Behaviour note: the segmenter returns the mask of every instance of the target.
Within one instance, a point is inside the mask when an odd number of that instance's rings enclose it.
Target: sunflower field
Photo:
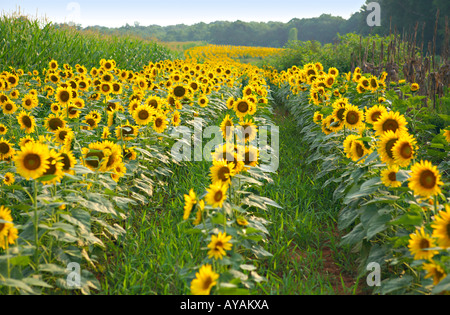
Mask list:
[[[421,105],[425,96],[415,95],[419,88],[417,83],[408,83],[403,80],[387,83],[385,71],[380,77],[362,73],[359,67],[349,73],[341,73],[335,68],[324,69],[321,63],[317,62],[272,73],[271,82],[277,87],[273,97],[288,108],[297,121],[301,135],[309,143],[310,157],[308,164],[319,160],[322,167],[316,178],[330,176],[323,186],[334,186],[333,200],[342,206],[339,216],[338,227],[347,234],[342,238],[341,245],[350,245],[359,256],[359,274],[366,274],[368,264],[377,263],[384,272],[380,284],[373,292],[384,294],[439,294],[448,291],[450,283],[449,270],[449,241],[450,195],[448,190],[450,165],[450,121],[448,99],[448,91],[443,113],[436,113]]]
[[[270,293],[289,282],[280,276],[278,257],[289,252],[287,267],[298,262],[290,253],[292,238],[278,248],[268,245],[285,239],[271,232],[299,234],[308,221],[299,217],[298,211],[314,211],[308,206],[331,190],[333,206],[339,209],[337,225],[343,235],[339,245],[350,249],[358,257],[357,278],[362,279],[368,272],[367,266],[379,264],[382,282],[373,288],[374,294],[440,294],[450,291],[450,194],[448,190],[450,166],[450,120],[448,86],[443,101],[444,112],[431,111],[423,105],[424,97],[417,94],[419,85],[405,81],[389,82],[386,73],[376,76],[364,73],[358,68],[342,74],[336,67],[324,68],[320,60],[280,71],[239,61],[248,58],[261,59],[281,53],[282,49],[209,45],[190,48],[178,57],[155,44],[89,37],[24,21],[3,19],[2,33],[12,49],[0,49],[0,294],[82,294],[109,293],[190,294],[197,295]],[[308,175],[302,197],[284,194],[274,186],[278,162],[284,158],[278,147],[279,130],[275,122],[276,111],[283,109],[293,118],[296,133],[306,146],[307,156],[302,165],[314,165],[318,171]],[[287,202],[298,203],[294,220],[287,219],[273,229],[274,218],[283,216]],[[44,55],[36,54],[46,41],[53,46]],[[79,47],[66,56],[64,41]],[[20,46],[34,36],[43,39],[31,41],[28,52]],[[12,39],[17,32],[23,35],[19,41]],[[292,190],[296,183],[286,183]]]

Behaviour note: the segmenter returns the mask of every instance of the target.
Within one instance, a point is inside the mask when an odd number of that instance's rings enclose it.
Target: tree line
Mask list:
[[[210,23],[201,22],[191,25],[182,24],[167,26],[152,25],[142,26],[137,22],[133,25],[127,25],[117,28],[111,28],[100,26],[91,26],[81,29],[87,31],[96,31],[104,34],[119,35],[129,35],[151,40],[155,39],[166,42],[202,41],[218,45],[230,45],[276,47],[284,47],[290,40],[309,41],[316,41],[322,44],[334,42],[341,35],[352,33],[364,35],[388,35],[395,32],[399,34],[416,34],[416,40],[424,42],[424,48],[435,39],[437,53],[449,44],[444,42],[447,18],[450,12],[450,1],[446,0],[377,0],[381,8],[381,26],[368,26],[367,17],[371,12],[366,9],[367,4],[374,1],[366,0],[359,11],[355,13],[348,19],[328,14],[324,14],[315,18],[294,18],[288,22],[267,22],[217,21]]]

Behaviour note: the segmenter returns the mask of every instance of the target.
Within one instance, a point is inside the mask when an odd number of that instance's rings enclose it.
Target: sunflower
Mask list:
[[[197,207],[196,217],[194,221],[193,222],[194,225],[199,225],[201,223],[203,215],[202,217],[202,215],[204,210],[205,204],[204,200],[199,200],[201,201],[198,201],[197,205],[196,209]]]
[[[15,179],[15,175],[13,173],[9,172],[4,175],[3,183],[8,186],[12,185],[13,183],[14,185]]]
[[[245,99],[239,99],[235,101],[233,107],[236,114],[239,118],[242,118],[246,116],[249,112],[251,108],[250,107],[250,102]]]
[[[446,141],[450,143],[450,128],[446,130],[444,130],[443,134],[446,140]]]
[[[54,184],[61,181],[61,180],[64,176],[63,165],[62,158],[59,153],[55,150],[52,149],[50,152],[50,155],[47,160],[48,160],[48,164],[49,166],[42,176],[52,176],[54,177],[50,179],[42,182],[44,185],[50,184]]]
[[[125,145],[124,144],[122,154],[124,159],[129,160],[136,160],[137,156],[137,154],[133,147],[125,147]]]
[[[433,278],[433,285],[437,285],[443,279],[447,276],[447,275],[444,270],[440,265],[433,261],[432,261],[428,263],[425,263],[422,265],[424,270],[426,271],[426,274],[424,278]]]
[[[111,174],[111,178],[116,182],[118,182],[120,179],[121,178],[125,176],[126,172],[126,168],[124,164],[123,163],[119,163],[113,168],[113,172]]]
[[[332,133],[333,131],[330,127],[330,126],[335,120],[335,118],[331,115],[329,115],[322,120],[321,125],[322,132],[326,135],[328,135]]]
[[[57,70],[59,67],[58,62],[55,60],[51,60],[48,65],[50,70]]]
[[[198,101],[198,105],[201,107],[206,107],[208,104],[209,100],[207,96],[205,95],[201,95],[203,96],[199,97]]]
[[[108,95],[112,93],[113,91],[113,87],[111,83],[107,82],[101,82],[99,87],[99,91],[104,95]]]
[[[365,111],[365,119],[367,123],[372,124],[372,125],[376,123],[381,116],[386,113],[387,113],[387,108],[381,105],[375,105]]]
[[[317,111],[314,113],[313,120],[316,124],[320,124],[323,118],[323,114]]]
[[[72,151],[66,148],[62,148],[59,152],[60,158],[61,156],[62,168],[62,172],[74,175],[75,173],[76,172],[72,169],[77,163],[77,161]]]
[[[85,116],[83,122],[86,125],[82,125],[81,128],[81,129],[86,130],[93,130],[97,128],[98,126],[98,120],[90,114],[89,114]]]
[[[0,135],[5,135],[7,133],[8,129],[4,124],[0,124]]]
[[[257,127],[253,122],[252,120],[247,119],[244,121],[240,121],[239,124],[242,128],[242,134],[244,137],[245,142],[249,142],[253,141],[256,137],[258,132],[258,128]]]
[[[389,166],[388,168],[381,171],[381,180],[383,184],[387,187],[399,187],[403,184],[401,182],[397,180],[397,174],[400,168],[396,165],[392,165],[394,166]]]
[[[25,145],[27,143],[31,142],[35,142],[35,138],[34,140],[31,136],[28,135],[20,139],[19,143],[19,147],[21,147]]]
[[[227,251],[231,250],[232,246],[232,245],[230,241],[232,237],[231,235],[226,235],[226,233],[219,232],[217,236],[212,234],[210,243],[206,246],[210,249],[208,252],[208,257],[211,258],[218,259],[222,259],[225,255],[226,257],[226,251]]]
[[[73,97],[73,89],[70,87],[61,87],[61,86],[57,88],[55,97],[57,102],[62,105],[67,105],[72,101]]]
[[[105,156],[102,143],[98,142],[91,142],[88,147],[89,148],[84,148],[82,149],[84,166],[85,166],[91,170],[94,171],[98,170],[100,168],[100,164],[104,158]]]
[[[218,181],[213,183],[206,189],[207,191],[206,198],[205,196],[206,203],[216,208],[221,208],[227,196],[226,194],[228,189],[228,185],[220,181]]]
[[[3,104],[3,113],[6,115],[14,114],[17,110],[17,106],[14,101],[13,101],[9,99]]]
[[[412,92],[418,91],[420,87],[419,84],[415,83],[412,83],[410,88]]]
[[[382,114],[379,118],[373,125],[375,131],[377,136],[381,136],[381,135],[389,130],[395,132],[403,133],[408,131],[406,126],[407,122],[404,116],[397,112],[390,111]]]
[[[34,132],[36,125],[34,117],[28,114],[27,112],[23,111],[17,116],[18,123],[19,122],[21,130],[22,129],[24,129],[25,133],[29,134]]]
[[[259,154],[259,150],[255,147],[250,145],[245,147],[244,158],[243,163],[245,164],[244,165],[253,167],[257,165],[258,164]]]
[[[5,249],[7,248],[7,245],[14,244],[15,240],[16,238],[17,240],[17,230],[14,226],[13,221],[13,219],[11,215],[11,211],[8,207],[0,206],[0,220],[4,221],[0,223],[0,248]]]
[[[371,153],[371,150],[366,147],[363,141],[359,140],[355,140],[352,144],[352,152],[351,154],[353,161],[360,163],[364,162],[361,160],[364,156]]]
[[[178,111],[174,111],[172,116],[171,121],[172,125],[176,127],[177,126],[181,123],[180,114]]]
[[[188,87],[182,84],[174,84],[171,88],[171,95],[172,95],[177,99],[183,99],[189,95],[190,91]]]
[[[14,160],[17,171],[20,175],[26,179],[35,179],[41,177],[47,170],[50,166],[48,160],[50,156],[50,152],[47,145],[41,143],[35,142],[29,142],[24,145],[18,153],[14,156]]]
[[[74,136],[73,130],[67,127],[62,127],[64,128],[59,128],[55,131],[54,135],[56,142],[61,143],[59,144],[64,144],[65,140],[67,136]]]
[[[161,114],[157,114],[153,122],[153,128],[155,132],[159,133],[163,133],[164,131],[167,127],[167,118],[166,116]]]
[[[210,169],[210,174],[211,180],[213,183],[217,181],[221,181],[223,183],[228,183],[228,185],[231,181],[231,179],[236,173],[233,167],[235,167],[233,162],[228,162],[224,160],[220,160],[216,161],[213,161],[213,165]]]
[[[115,130],[115,134],[117,139],[119,140],[123,140],[128,141],[136,138],[139,132],[139,128],[140,127],[131,125],[127,119],[126,123],[116,127]],[[108,132],[110,131],[107,128]]]
[[[437,250],[430,250],[430,248],[436,247],[435,243],[433,239],[429,234],[425,232],[424,227],[419,228],[414,233],[410,234],[410,238],[409,240],[408,247],[410,252],[413,256],[415,260],[425,259],[429,260],[435,255],[439,253]]]
[[[0,140],[0,161],[2,160],[6,160],[14,156],[15,152],[15,151],[13,148],[11,143],[7,140],[2,137]]]
[[[368,88],[372,91],[376,91],[379,87],[380,86],[378,81],[376,77],[375,76],[371,76],[368,80],[369,81],[369,85]]]
[[[197,202],[197,196],[193,189],[190,189],[189,194],[185,194],[184,197],[185,202],[184,207],[184,209],[183,220],[187,220],[189,217],[193,207]]]
[[[135,121],[138,125],[146,125],[151,122],[154,118],[154,116],[155,112],[153,108],[147,105],[143,104],[144,105],[139,105],[133,113],[133,117]]]
[[[381,161],[389,165],[395,164],[394,156],[393,153],[393,149],[400,137],[397,132],[394,132],[390,130],[381,135],[380,140],[378,144],[378,153],[380,157]]]
[[[444,249],[450,248],[450,206],[445,204],[445,210],[441,210],[435,218],[431,226],[433,229],[433,237],[435,237],[439,246]]]
[[[217,279],[219,278],[219,274],[215,273],[212,269],[211,265],[207,264],[202,266],[196,274],[196,278],[192,280],[191,285],[191,294],[196,295],[209,295],[212,288],[214,286],[217,284]]]
[[[226,104],[228,109],[230,109],[234,108],[234,104],[235,100],[234,97],[229,97],[227,100]]]
[[[442,178],[436,166],[434,166],[428,161],[421,161],[414,164],[411,168],[411,176],[408,185],[411,190],[416,194],[421,196],[425,198],[439,194],[441,190],[439,186],[444,185],[440,178]]]
[[[350,129],[359,129],[363,123],[363,121],[364,115],[362,111],[357,108],[359,107],[352,105],[348,105],[345,110],[344,114],[343,114],[345,126]]]
[[[30,94],[26,94],[22,99],[22,107],[26,109],[27,110],[31,110],[36,107],[38,106],[38,100],[36,96]]]
[[[163,99],[155,95],[151,95],[145,99],[144,104],[148,105],[149,106],[155,110],[160,110],[165,102],[164,101]]]
[[[360,138],[358,135],[354,134],[350,134],[344,139],[343,143],[344,153],[346,154],[347,158],[353,159],[353,142]]]
[[[101,166],[100,171],[108,172],[109,171],[113,169],[119,164],[123,162],[123,159],[122,150],[121,146],[117,144],[107,140],[106,140],[101,144],[103,155],[104,153],[104,158],[102,162],[101,161]]]
[[[54,132],[55,132],[59,129],[57,128],[63,128],[66,126],[66,122],[62,116],[58,114],[50,114],[49,116],[45,118],[45,120],[44,124],[47,129],[47,131]]]
[[[413,158],[414,158],[415,148],[416,141],[414,137],[406,133],[401,135],[392,148],[392,153],[394,161],[397,165],[404,167],[408,166]]]

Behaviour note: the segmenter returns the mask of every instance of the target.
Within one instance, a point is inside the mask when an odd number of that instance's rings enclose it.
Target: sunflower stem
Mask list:
[[[37,194],[38,185],[37,187],[37,182],[38,181],[34,180],[34,196],[33,201],[34,211],[34,215],[35,235],[35,247],[36,245],[35,252],[35,258],[36,268],[38,268],[39,262],[39,260],[38,253],[40,245],[39,247],[38,223],[39,221],[38,219]]]

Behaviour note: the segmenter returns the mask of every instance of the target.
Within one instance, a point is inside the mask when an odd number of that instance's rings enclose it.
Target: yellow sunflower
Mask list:
[[[29,134],[34,132],[36,125],[35,120],[33,116],[24,111],[22,111],[17,117],[17,119],[20,125],[20,128],[24,130],[26,132],[25,133]]]
[[[344,122],[345,126],[350,129],[359,129],[363,123],[364,116],[363,111],[359,110],[357,106],[349,104],[346,108],[344,114],[343,112]]]
[[[256,137],[258,132],[258,129],[256,125],[254,124],[252,120],[247,119],[244,121],[240,121],[239,124],[242,128],[242,133],[245,142],[249,142],[253,141]]]
[[[4,184],[8,186],[12,185],[13,183],[14,185],[15,179],[15,175],[12,173],[11,172],[7,172],[4,176],[3,183]]]
[[[450,128],[446,130],[444,130],[443,134],[446,140],[446,141],[450,143]]]
[[[218,181],[213,183],[206,189],[207,193],[205,197],[206,203],[210,205],[215,208],[221,208],[227,196],[228,185],[221,182],[222,181]]]
[[[412,135],[405,133],[400,136],[400,138],[395,143],[392,149],[392,153],[394,161],[398,166],[404,167],[408,166],[414,157],[416,140]]]
[[[432,278],[433,280],[433,285],[435,285],[439,284],[441,280],[445,278],[447,275],[445,271],[442,267],[442,266],[433,261],[432,261],[428,263],[425,263],[422,265],[424,270],[426,271],[426,274],[424,278]]]
[[[50,149],[50,155],[47,160],[48,160],[48,166],[49,166],[42,176],[53,176],[53,178],[43,181],[41,182],[45,185],[50,184],[54,184],[61,181],[61,180],[64,176],[63,167],[64,165],[62,161],[61,162],[62,158],[60,155],[57,151],[52,149],[51,151]]]
[[[7,133],[8,129],[4,124],[0,124],[0,135],[5,135]]]
[[[58,114],[50,114],[49,116],[45,118],[45,120],[44,124],[47,130],[48,131],[52,132],[56,132],[58,129],[59,128],[63,128],[66,126],[66,122],[62,116]]]
[[[55,132],[54,135],[55,141],[61,144],[64,144],[65,142],[66,137],[74,136],[74,132],[70,128],[66,127],[62,128],[58,128]]]
[[[11,143],[7,140],[2,137],[0,140],[0,161],[3,160],[7,160],[14,156],[15,152]]]
[[[345,153],[347,158],[353,159],[353,142],[360,138],[358,135],[354,134],[350,134],[344,139],[343,143],[344,153]]]
[[[49,167],[49,162],[50,152],[48,146],[44,144],[36,142],[27,142],[21,149],[14,157],[14,160],[17,172],[19,174],[26,179],[36,179],[42,176],[46,172]]]
[[[243,161],[244,165],[252,167],[256,166],[258,164],[259,156],[259,150],[255,147],[251,145],[245,147],[244,159]]]
[[[414,164],[411,168],[411,176],[408,185],[411,190],[416,194],[421,196],[425,198],[439,194],[441,191],[440,186],[444,184],[441,180],[441,176],[436,166],[433,166],[431,162],[427,161],[421,161]]]
[[[116,127],[115,132],[116,138],[120,140],[124,140],[128,141],[136,138],[139,132],[139,128],[138,126],[134,126],[129,123],[129,121],[126,122],[126,123]]]
[[[209,295],[213,286],[217,285],[217,279],[219,278],[219,274],[215,273],[212,269],[211,265],[207,264],[202,266],[196,274],[196,278],[192,280],[191,285],[191,294],[196,295]]]
[[[232,237],[231,235],[226,235],[226,233],[219,232],[217,236],[212,234],[210,243],[206,246],[210,249],[208,252],[208,257],[211,258],[218,259],[222,259],[225,255],[226,257],[226,251],[227,251],[231,250],[232,246],[232,242],[231,244],[230,241]]]
[[[235,101],[233,107],[236,114],[239,118],[243,118],[244,117],[248,114],[251,109],[251,105],[250,105],[249,101],[248,101],[244,99],[239,99]]]
[[[31,110],[36,107],[38,106],[38,100],[36,96],[30,94],[26,94],[22,99],[22,107],[26,109],[27,110]]]
[[[407,122],[404,116],[397,112],[390,111],[382,114],[379,118],[373,125],[375,131],[377,136],[381,136],[384,132],[391,131],[400,133],[404,133],[408,131],[406,126]]]
[[[397,180],[397,174],[400,168],[396,165],[392,165],[394,166],[389,166],[388,168],[381,171],[381,180],[383,184],[387,187],[399,187],[403,184],[401,182]]]
[[[158,133],[163,133],[164,131],[167,127],[167,117],[161,114],[157,114],[154,119],[153,124],[153,129]]]
[[[365,121],[370,124],[375,124],[382,115],[387,113],[387,108],[381,105],[375,105],[365,111]]]
[[[70,87],[61,87],[61,86],[57,88],[55,95],[56,101],[60,104],[64,106],[65,105],[67,105],[72,101],[73,97],[73,89]]]
[[[431,250],[430,248],[436,247],[435,243],[432,237],[426,231],[425,233],[424,227],[419,228],[414,233],[410,234],[410,238],[409,240],[408,247],[410,252],[413,256],[415,260],[419,260],[423,259],[428,260],[432,259],[432,257],[439,253],[437,250]]]
[[[14,101],[13,101],[9,99],[3,104],[3,112],[5,115],[9,115],[14,114],[17,110],[17,106]]]
[[[394,156],[393,153],[393,149],[395,145],[400,138],[400,137],[397,132],[394,132],[390,130],[388,130],[388,131],[382,134],[380,138],[380,140],[378,144],[378,153],[382,162],[386,163],[387,165],[391,165],[395,164]]]
[[[229,115],[226,115],[222,122],[220,126],[222,133],[224,139],[230,139],[230,138],[233,133],[234,127],[234,123],[232,117],[231,119]]]
[[[72,169],[77,163],[77,161],[72,151],[66,148],[62,148],[59,152],[60,158],[61,156],[62,168],[62,172],[74,175],[75,173],[76,172]]]
[[[5,222],[0,223],[0,248],[5,249],[6,249],[8,245],[10,245],[14,244],[16,239],[17,239],[17,230],[14,226],[13,219],[11,215],[11,211],[8,207],[0,206],[0,220],[4,221]]]
[[[435,218],[431,226],[433,229],[433,237],[435,237],[439,246],[444,249],[448,249],[450,246],[450,206],[445,204],[445,210],[441,210]]]
[[[213,182],[220,181],[223,183],[228,183],[228,185],[231,181],[231,178],[236,174],[234,168],[235,167],[233,162],[228,162],[224,160],[219,160],[217,161],[213,161],[213,165],[210,169],[210,173],[211,181]]]
[[[184,197],[185,202],[184,207],[184,209],[183,220],[187,220],[189,217],[193,207],[197,202],[197,196],[193,189],[190,189],[189,194],[185,194]]]
[[[144,105],[139,105],[133,112],[133,117],[137,125],[146,125],[151,122],[154,118],[155,112],[153,108],[147,105],[143,104]]]
[[[372,151],[366,147],[363,141],[359,140],[354,140],[352,144],[352,151],[351,156],[354,162],[362,163],[365,159],[362,159],[364,156],[370,154]]]

